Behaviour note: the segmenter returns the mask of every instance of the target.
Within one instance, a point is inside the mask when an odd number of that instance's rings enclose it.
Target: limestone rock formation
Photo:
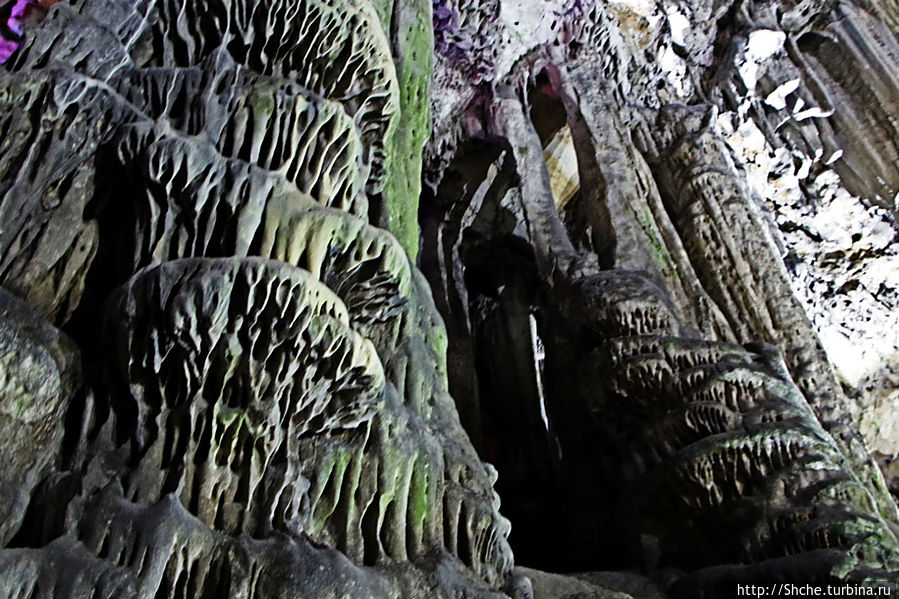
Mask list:
[[[899,15],[888,1],[770,0],[680,2],[676,0],[434,2],[76,0],[4,5],[0,83],[0,439],[0,595],[25,598],[540,597],[728,597],[737,583],[816,582],[893,585],[899,580],[899,514],[875,457],[889,459],[896,439],[870,423],[896,403],[895,385],[866,383],[899,355],[888,347],[863,377],[848,376],[822,323],[828,298],[801,284],[827,278],[825,222],[805,222],[839,199],[866,223],[844,249],[857,272],[872,260],[891,259],[899,184],[895,123],[899,120]],[[846,313],[899,305],[899,281],[884,275],[854,274],[836,293],[865,288]]]
[[[803,302],[795,297],[797,255],[787,253],[789,229],[771,213],[787,171],[799,180],[788,199],[814,212],[828,192],[808,178],[831,179],[863,213],[882,215],[894,238],[892,142],[875,143],[848,120],[893,120],[899,108],[891,94],[899,46],[882,5],[822,2],[633,2],[500,4],[490,37],[454,33],[454,39],[479,39],[481,47],[439,47],[433,142],[425,151],[430,210],[423,216],[423,264],[450,337],[450,388],[476,444],[500,472],[498,489],[513,526],[510,539],[518,562],[556,571],[638,568],[670,582],[667,591],[677,596],[732,596],[737,582],[810,581],[896,581],[896,507],[858,429],[867,417],[865,392],[836,375]],[[814,59],[809,56],[824,42],[847,49]],[[890,278],[877,292],[887,303],[896,299]],[[777,90],[790,97],[787,112],[778,114]],[[566,540],[551,554],[542,548],[549,539]],[[800,298],[821,305],[827,298],[806,292]],[[450,104],[459,95],[469,100],[462,112]],[[791,170],[778,170],[778,151]]]
[[[27,301],[40,316],[11,298],[6,324],[8,443],[15,474],[3,487],[10,513],[5,523],[2,584],[7,596],[198,597],[433,596],[429,589],[491,596],[512,570],[507,528],[492,488],[496,473],[478,459],[458,423],[441,368],[443,341],[427,289],[393,236],[373,226],[385,179],[385,153],[401,113],[398,83],[389,45],[372,4],[214,3],[207,5],[87,2],[57,5],[14,56],[4,77],[4,285]],[[82,386],[76,346],[46,321],[66,326],[86,355]]]

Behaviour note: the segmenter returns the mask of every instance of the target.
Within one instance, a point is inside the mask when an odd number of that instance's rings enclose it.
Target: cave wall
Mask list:
[[[872,406],[884,417],[893,398],[891,316],[859,322],[897,301],[895,276],[874,274],[893,257],[896,164],[888,122],[895,121],[896,35],[883,5],[822,2],[629,2],[598,3],[493,3],[493,12],[446,3],[463,16],[439,23],[433,137],[426,149],[422,261],[458,356],[450,364],[450,390],[479,390],[455,395],[480,452],[497,466],[504,512],[513,520],[511,544],[521,563],[554,571],[638,569],[671,581],[672,594],[727,596],[736,581],[894,580],[896,508],[880,469],[889,422],[874,434]],[[839,362],[830,318],[861,336],[857,344],[886,347],[879,355],[871,351],[868,383],[847,378],[844,362],[861,359],[861,351]],[[858,249],[837,254],[815,227],[850,230]],[[843,202],[861,222],[824,223],[833,202]],[[851,533],[853,513],[876,525],[878,533]],[[511,314],[527,314],[535,329],[510,324]],[[492,333],[498,317],[519,336]],[[535,348],[524,362],[514,358],[530,340]],[[537,480],[539,490],[520,496],[528,480]],[[839,546],[855,556],[829,561]],[[509,427],[492,424],[498,412]],[[519,439],[537,437],[526,450]],[[826,268],[843,257],[842,270]]]
[[[400,120],[427,123],[429,35],[424,50],[402,32],[393,36],[402,64],[394,65],[390,34],[371,3],[236,3],[88,2],[59,3],[28,36],[3,73],[3,192],[4,378],[3,447],[14,467],[3,481],[4,509],[0,586],[7,597],[371,597],[456,595],[494,596],[512,574],[507,522],[498,512],[494,470],[479,460],[461,427],[445,383],[445,338],[424,281],[395,237],[368,223],[396,224],[392,214],[403,201],[414,207],[419,180],[393,165],[421,152],[424,133],[397,126]],[[429,24],[429,7],[403,7],[420,23]]]
[[[824,299],[802,291],[802,272],[826,278],[815,257],[829,251],[799,217],[841,200],[895,234],[898,15],[890,2],[520,2],[208,1],[193,3],[76,0],[54,4],[29,21],[0,73],[0,339],[3,369],[0,453],[10,466],[0,479],[0,588],[9,597],[380,597],[729,596],[737,582],[838,581],[879,584],[899,578],[896,504],[868,445],[890,458],[888,437],[871,432],[869,406],[889,414],[893,387],[849,382],[816,332]],[[886,308],[899,302],[888,275],[872,284]],[[880,253],[858,256],[858,269],[894,251],[881,242]],[[853,244],[885,232],[872,225]]]

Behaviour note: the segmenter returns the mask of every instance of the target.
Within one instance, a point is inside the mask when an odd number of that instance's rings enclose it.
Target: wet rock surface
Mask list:
[[[372,4],[293,3],[184,5],[86,2],[58,4],[9,61],[4,77],[3,226],[4,285],[32,306],[9,296],[5,325],[4,451],[14,460],[11,480],[4,479],[4,596],[61,597],[347,597],[436,596],[493,596],[512,569],[507,521],[498,514],[494,471],[479,460],[461,428],[442,373],[444,343],[429,293],[395,238],[373,225],[385,180],[385,152],[402,111],[391,48]],[[69,342],[48,320],[71,331]]]
[[[897,462],[896,226],[899,17],[892,2],[767,1],[440,2],[210,0],[199,3],[78,0],[49,4],[27,21],[18,3],[4,18],[15,26],[0,77],[0,427],[0,595],[31,598],[396,597],[727,597],[737,583],[810,582],[892,583],[899,578],[899,516],[888,486]]]

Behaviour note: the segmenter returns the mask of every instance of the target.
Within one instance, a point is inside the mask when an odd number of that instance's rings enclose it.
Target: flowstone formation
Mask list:
[[[3,453],[12,469],[4,477],[0,594],[6,597],[374,597],[495,596],[512,578],[507,521],[497,513],[494,470],[479,460],[460,426],[444,378],[445,341],[428,290],[398,242],[378,224],[400,186],[387,172],[398,122],[406,109],[384,26],[370,3],[237,3],[87,2],[56,5],[41,26],[31,29],[3,75],[2,238],[4,301]]]
[[[622,1],[532,4],[499,0],[492,11],[446,2],[439,25],[433,135],[426,152],[422,264],[448,328],[450,388],[476,447],[500,472],[497,488],[513,526],[510,540],[518,563],[554,572],[582,572],[633,569],[652,574],[671,596],[734,596],[737,583],[801,581],[893,584],[899,578],[896,505],[859,429],[874,395],[888,403],[890,384],[856,387],[836,373],[810,319],[830,300],[812,289],[793,295],[804,282],[795,232],[774,210],[780,205],[813,213],[829,204],[836,188],[868,218],[882,218],[886,228],[862,229],[893,240],[898,175],[893,129],[899,112],[895,84],[899,55],[894,3]],[[885,274],[867,306],[896,302],[896,279]],[[828,249],[812,232],[805,241],[810,263]],[[890,334],[869,325],[866,336]]]
[[[0,452],[7,466],[0,478],[0,595],[27,598],[513,597],[730,597],[737,583],[836,582],[889,585],[899,579],[897,507],[865,442],[865,392],[836,374],[800,299],[782,249],[797,243],[775,208],[814,209],[823,194],[819,179],[895,226],[898,16],[891,3],[772,2],[441,2],[77,0],[57,3],[19,30],[20,2],[4,18],[17,28],[0,79]],[[794,184],[786,196],[767,193],[788,166]],[[759,133],[758,153],[741,139]]]

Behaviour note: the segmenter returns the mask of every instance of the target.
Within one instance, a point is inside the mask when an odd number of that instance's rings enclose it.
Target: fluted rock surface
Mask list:
[[[304,597],[491,596],[512,576],[507,523],[497,512],[493,470],[479,460],[459,424],[445,381],[442,333],[428,291],[392,235],[367,223],[381,221],[387,157],[402,110],[390,43],[371,3],[112,3],[87,1],[57,5],[40,27],[31,29],[3,75],[3,285],[33,307],[8,297],[4,323],[4,454],[10,453],[11,476],[5,480],[1,587],[9,597]],[[83,384],[76,345],[47,321],[66,326],[84,354]]]
[[[889,458],[890,436],[872,429],[870,404],[887,413],[894,388],[848,375],[820,318],[829,297],[802,289],[803,276],[821,280],[831,239],[794,215],[821,212],[837,199],[868,218],[844,249],[867,243],[882,253],[848,256],[852,262],[888,258],[896,220],[899,29],[891,2],[619,0],[608,2],[290,0],[174,2],[156,0],[43,2],[29,20],[19,2],[4,17],[14,49],[0,74],[0,453],[0,594],[25,598],[402,597],[733,596],[736,583],[825,582],[889,585],[899,579],[897,507],[865,441]],[[897,286],[888,274],[839,287],[846,294],[864,285],[883,306],[899,306]]]
[[[877,3],[786,2],[621,2],[497,3],[490,37],[451,29],[485,21],[482,11],[453,5],[462,16],[441,19],[451,42],[439,46],[433,142],[426,149],[430,198],[423,223],[423,262],[450,338],[450,387],[478,447],[501,471],[498,488],[513,526],[510,539],[519,563],[562,571],[638,568],[669,581],[668,592],[678,596],[732,596],[739,583],[799,580],[890,584],[897,575],[896,506],[859,430],[869,391],[854,388],[831,368],[829,337],[820,342],[814,328],[827,295],[793,294],[801,285],[791,231],[771,208],[786,199],[813,212],[836,186],[862,213],[882,215],[892,237],[895,168],[891,130],[899,109],[891,90],[899,66],[895,25]],[[886,275],[879,302],[895,302],[894,280]],[[563,544],[551,554],[541,547],[552,538]],[[460,96],[469,100],[461,111],[451,101]],[[870,326],[871,336],[890,334]]]

